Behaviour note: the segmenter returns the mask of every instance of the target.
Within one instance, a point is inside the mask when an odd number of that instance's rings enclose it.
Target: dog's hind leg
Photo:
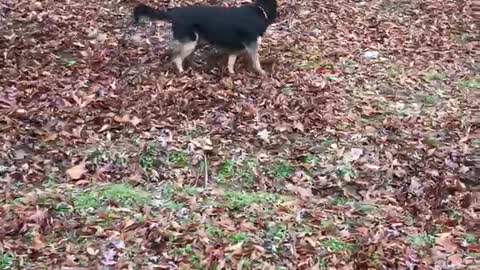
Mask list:
[[[245,45],[245,47],[252,61],[253,67],[259,74],[264,75],[267,73],[262,69],[259,59],[259,55],[258,52],[261,41],[261,37],[258,37],[256,41],[250,43]]]
[[[198,42],[199,36],[197,33],[193,32],[189,35],[184,35],[184,31],[180,31],[174,27],[173,32],[175,40],[175,44],[173,52],[173,60],[172,60],[175,64],[179,72],[181,73],[184,71],[183,67],[183,63],[184,59],[190,55],[195,49]],[[184,29],[179,28],[182,30]]]
[[[228,59],[228,70],[230,74],[233,74],[234,72],[234,66],[238,56],[237,54],[229,54]]]
[[[194,51],[197,44],[197,40],[193,41],[191,41],[181,42],[179,40],[174,51],[173,62],[174,62],[177,68],[180,73],[184,71],[183,66],[183,62],[186,57],[187,57]]]

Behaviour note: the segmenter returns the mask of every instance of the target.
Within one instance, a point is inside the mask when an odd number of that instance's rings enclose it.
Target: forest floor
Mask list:
[[[480,89],[479,66],[473,59],[479,31],[472,22],[467,1],[404,0],[371,0],[279,1],[279,20],[267,30],[260,53],[262,65],[268,74],[264,79],[252,72],[247,60],[239,60],[234,76],[226,72],[226,57],[207,47],[197,50],[184,74],[179,76],[166,55],[169,27],[165,22],[134,27],[131,21],[132,1],[5,0],[0,5],[0,269],[476,269],[480,268],[479,164],[472,155],[480,146],[480,132],[472,116]],[[167,0],[148,2],[156,7],[168,7]],[[230,0],[222,3],[235,6],[241,3]],[[190,4],[180,0],[176,5]]]

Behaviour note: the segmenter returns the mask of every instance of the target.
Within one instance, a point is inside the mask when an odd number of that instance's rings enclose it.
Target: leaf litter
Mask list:
[[[0,193],[0,269],[36,269],[40,267],[67,269],[263,269],[470,268],[480,264],[478,153],[480,139],[474,116],[478,76],[473,56],[478,30],[466,1],[281,1],[279,20],[266,33],[260,55],[269,76],[260,80],[240,58],[235,76],[226,74],[223,57],[207,45],[194,54],[186,73],[178,76],[168,62],[166,54],[170,32],[166,23],[155,23],[132,29],[130,12],[135,2],[101,1],[19,1],[2,2],[0,13],[0,73]],[[156,6],[169,6],[166,1],[156,1]],[[223,4],[231,6],[241,3],[233,0]],[[116,188],[97,188],[111,183]]]

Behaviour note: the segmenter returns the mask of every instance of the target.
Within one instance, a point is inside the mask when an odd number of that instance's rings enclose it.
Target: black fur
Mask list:
[[[152,19],[168,21],[172,23],[173,37],[177,40],[182,42],[195,41],[198,37],[212,44],[225,49],[234,50],[241,50],[253,43],[256,43],[258,37],[263,35],[270,24],[274,22],[277,16],[277,4],[276,0],[256,0],[256,3],[236,7],[198,6],[179,7],[166,10],[160,10],[141,4],[135,7],[133,15],[135,22],[139,21],[140,17],[148,17]]]

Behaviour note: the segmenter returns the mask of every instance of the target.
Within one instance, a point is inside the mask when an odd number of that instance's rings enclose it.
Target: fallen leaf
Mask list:
[[[55,141],[57,139],[58,135],[57,133],[53,133],[49,134],[45,137],[43,139],[44,143],[45,142]]]
[[[135,116],[133,116],[130,120],[130,122],[134,127],[138,125],[140,123],[141,123],[142,120],[139,118]]]
[[[41,238],[40,234],[38,233],[36,233],[34,237],[33,242],[31,246],[33,249],[38,250],[42,249],[46,247],[46,245]]]
[[[266,129],[264,129],[260,131],[257,133],[257,137],[258,136],[263,140],[268,143],[270,142],[269,138],[270,132]]]
[[[232,246],[227,247],[226,251],[232,251],[232,255],[241,255],[243,251],[242,245],[243,247],[243,242],[240,242],[234,245],[230,245]]]
[[[81,163],[77,165],[72,167],[66,171],[66,173],[71,179],[76,180],[80,179],[87,171],[88,173],[88,171],[85,166],[86,165],[85,162],[81,162]]]
[[[364,236],[368,236],[369,229],[365,227],[357,227],[355,230]]]
[[[457,267],[461,265],[463,265],[463,260],[462,256],[458,254],[454,254],[454,255],[448,257],[449,265],[451,267]]]
[[[443,233],[439,235],[436,241],[437,244],[442,246],[445,250],[446,252],[451,253],[455,252],[457,250],[458,246],[455,242],[453,237],[452,237],[451,233]]]
[[[291,184],[287,184],[286,186],[287,190],[288,190],[298,195],[299,195],[302,200],[307,200],[312,197],[313,197],[313,194],[310,188],[305,188],[298,186],[293,185]]]
[[[351,150],[352,160],[354,161],[359,159],[363,153],[363,149],[359,148],[352,148]]]
[[[95,249],[91,247],[87,247],[86,250],[89,255],[94,256],[98,254],[99,250],[97,249]]]

